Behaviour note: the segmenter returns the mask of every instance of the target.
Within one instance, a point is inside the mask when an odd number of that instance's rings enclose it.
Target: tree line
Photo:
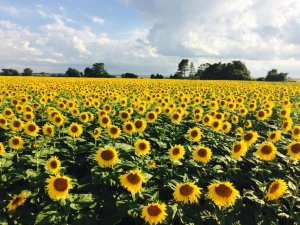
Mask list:
[[[211,64],[207,63],[200,64],[196,71],[194,64],[187,59],[183,59],[179,62],[177,70],[174,75],[170,75],[170,79],[189,79],[212,80],[254,80],[251,76],[250,72],[244,63],[238,60],[227,63],[220,62]],[[112,78],[117,77],[109,74],[105,68],[105,64],[101,62],[99,63],[95,63],[90,67],[86,67],[83,72],[71,67],[67,69],[67,70],[64,74],[60,74],[59,76],[72,77],[87,77],[108,78]],[[277,69],[272,69],[267,73],[266,77],[261,77],[255,80],[262,81],[288,81],[288,73],[277,72]],[[33,75],[33,70],[30,68],[24,68],[23,73],[19,73],[16,69],[2,69],[1,75],[10,76],[29,76]],[[131,73],[123,73],[120,78],[138,78],[138,75]],[[150,79],[164,79],[164,75],[158,74],[151,74]]]

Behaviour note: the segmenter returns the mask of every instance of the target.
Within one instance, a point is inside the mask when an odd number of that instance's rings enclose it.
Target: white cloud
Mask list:
[[[105,21],[104,19],[99,17],[93,16],[92,19],[93,22],[97,24],[104,25]]]

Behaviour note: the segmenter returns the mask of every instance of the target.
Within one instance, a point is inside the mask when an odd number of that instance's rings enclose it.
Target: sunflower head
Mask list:
[[[53,136],[54,134],[54,127],[53,126],[49,124],[45,124],[43,127],[43,134],[46,136]]]
[[[105,148],[101,148],[96,152],[96,156],[95,157],[98,163],[101,167],[111,167],[115,165],[118,161],[118,154],[115,148],[111,147],[103,147]]]
[[[146,118],[147,122],[152,123],[154,123],[156,121],[157,117],[157,113],[154,111],[150,111],[152,112],[148,112],[146,115]]]
[[[107,127],[107,131],[109,136],[114,139],[118,138],[121,134],[121,130],[118,126],[112,125],[111,125]]]
[[[236,158],[234,159],[239,159],[246,154],[247,150],[247,145],[242,141],[235,143],[232,145],[231,152],[231,157]]]
[[[8,142],[10,148],[17,150],[21,149],[23,146],[24,142],[22,138],[23,137],[18,136],[14,136],[10,138]]]
[[[6,207],[9,212],[12,212],[16,210],[17,208],[25,203],[26,199],[28,196],[28,192],[24,191],[23,190],[20,194],[16,195],[14,195],[12,199],[11,199],[9,203]]]
[[[76,123],[72,123],[67,129],[68,134],[72,137],[74,137],[72,138],[78,137],[82,134],[83,130],[82,126],[81,125]]]
[[[293,141],[295,142],[290,143],[287,147],[287,155],[293,160],[299,160],[300,158],[300,144],[299,140],[298,142]]]
[[[133,193],[139,192],[142,188],[142,183],[145,182],[145,179],[143,175],[142,174],[141,170],[131,170],[126,173],[122,175],[120,175],[120,179],[121,185],[129,191]]]
[[[179,202],[182,202],[186,204],[190,203],[194,203],[198,202],[198,198],[200,197],[201,193],[201,188],[200,188],[192,182],[188,182],[184,183],[178,183],[173,194],[175,200]]]
[[[2,142],[0,142],[0,156],[3,156],[4,155],[6,151],[5,152],[5,148]]]
[[[150,151],[151,148],[150,143],[150,142],[144,139],[139,139],[135,142],[134,147],[137,154],[138,152],[138,154],[143,156],[147,155]]]
[[[65,176],[55,175],[56,176],[51,176],[45,181],[47,182],[46,189],[51,199],[55,200],[66,199],[69,195],[69,190],[72,189],[71,179],[69,177]]]
[[[284,180],[280,179],[275,179],[269,186],[266,196],[267,200],[275,200],[279,198],[286,192],[287,188],[287,184]]]
[[[135,129],[136,131],[140,133],[144,132],[145,128],[146,130],[147,125],[147,121],[144,119],[135,119],[134,123]]]
[[[269,143],[264,143],[260,145],[259,146],[256,152],[256,155],[259,159],[269,161],[274,159],[276,155],[277,148],[275,147],[273,143],[267,142]]]
[[[253,144],[257,141],[258,137],[258,133],[255,131],[250,131],[248,132],[243,135],[242,136],[242,140],[249,146]]]
[[[212,156],[212,152],[211,149],[208,148],[204,146],[199,146],[195,148],[193,152],[193,156],[194,160],[197,160],[195,161],[203,163],[207,163],[211,160]]]
[[[276,131],[270,132],[268,136],[268,139],[266,139],[270,142],[275,143],[279,141],[281,137],[281,131],[277,130]]]
[[[46,169],[52,174],[58,174],[60,169],[61,163],[59,159],[57,158],[59,157],[53,156],[47,161],[46,165]]]
[[[35,137],[37,136],[40,129],[38,125],[37,125],[33,122],[27,122],[24,127],[25,132],[28,136]]]
[[[227,182],[216,181],[209,185],[208,188],[209,193],[208,194],[209,197],[216,205],[226,207],[230,206],[235,204],[236,198],[239,194],[239,191],[234,188],[232,184],[233,183]]]
[[[293,139],[298,140],[300,139],[300,127],[298,124],[296,127],[295,125],[291,131]]]
[[[105,128],[109,126],[110,126],[111,122],[111,120],[109,116],[108,115],[104,115],[99,118],[99,122],[101,127]]]
[[[180,145],[175,145],[171,147],[168,152],[169,154],[170,159],[174,162],[179,160],[184,157],[185,151],[184,146]]]
[[[91,133],[90,131],[91,136],[95,139],[98,139],[100,137],[101,133],[101,128],[95,128]]]
[[[145,221],[151,225],[155,225],[163,222],[166,218],[167,217],[166,206],[164,203],[150,203],[142,208],[142,216],[140,217],[144,218]]]
[[[196,142],[200,141],[201,137],[202,137],[202,133],[199,127],[192,127],[194,128],[190,128],[188,131],[188,139],[192,142]]]
[[[131,135],[135,132],[135,127],[133,122],[126,121],[123,125],[123,129],[124,133]]]

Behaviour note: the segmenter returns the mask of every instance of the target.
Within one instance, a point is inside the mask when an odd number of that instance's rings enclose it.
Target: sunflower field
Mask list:
[[[230,81],[208,81],[129,79],[50,78],[32,77],[0,77],[0,224],[99,224],[103,225],[182,224],[240,224],[244,225],[266,224],[300,224],[300,82],[277,83]]]

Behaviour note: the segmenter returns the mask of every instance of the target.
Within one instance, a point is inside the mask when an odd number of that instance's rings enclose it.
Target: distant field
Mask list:
[[[0,197],[0,224],[141,224],[300,224],[299,172],[300,146],[300,84],[296,82],[278,83],[257,82],[129,79],[107,79],[31,77],[0,77]]]

